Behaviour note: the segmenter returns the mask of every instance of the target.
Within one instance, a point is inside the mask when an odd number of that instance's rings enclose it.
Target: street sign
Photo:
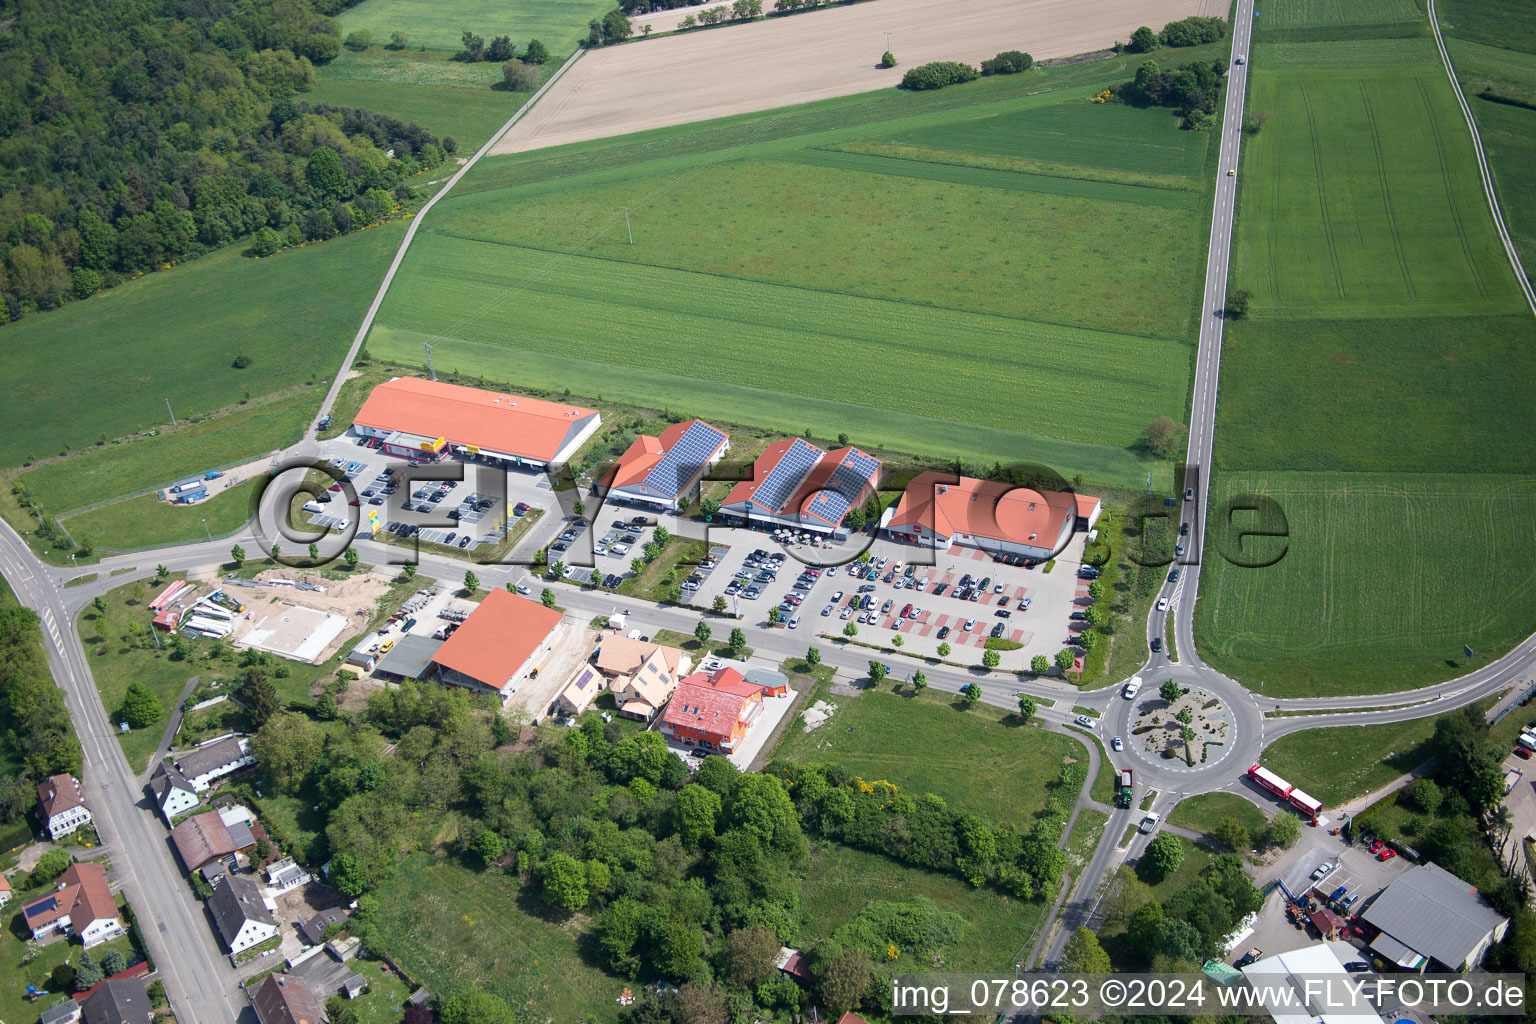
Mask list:
[[[1475,652],[1473,650],[1469,645],[1464,645],[1464,656],[1468,661],[1473,657]]]

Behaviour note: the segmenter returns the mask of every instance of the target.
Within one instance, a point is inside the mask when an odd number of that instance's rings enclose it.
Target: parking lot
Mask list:
[[[509,526],[535,508],[544,512],[540,521],[518,543],[514,556],[529,557],[535,550],[548,544],[563,528],[561,513],[547,476],[542,472],[449,459],[437,464],[415,467],[346,437],[325,443],[322,454],[333,467],[345,474],[356,491],[359,514],[377,509],[387,531],[470,552],[502,540]],[[309,523],[328,528],[344,528],[353,512],[336,504],[345,492],[331,489],[325,508],[309,515]]]
[[[1019,649],[1001,652],[1003,669],[1025,668],[1035,654],[1053,656],[1067,644],[1081,621],[1070,618],[1088,605],[1087,580],[1078,577],[1084,541],[1078,536],[1058,558],[1052,571],[1000,563],[981,551],[960,547],[936,554],[935,565],[909,565],[912,557],[926,553],[908,544],[877,539],[870,548],[871,559],[860,576],[858,563],[817,569],[785,553],[769,534],[753,530],[712,528],[710,541],[725,548],[718,564],[684,600],[707,609],[719,595],[751,622],[767,622],[770,608],[779,607],[791,629],[840,635],[851,621],[866,642],[885,642],[900,634],[904,651],[936,657],[938,644],[948,642],[951,660],[979,662],[989,635],[1020,644]]]

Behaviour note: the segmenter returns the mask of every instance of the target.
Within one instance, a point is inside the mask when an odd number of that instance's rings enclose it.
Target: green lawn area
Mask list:
[[[1362,5],[1288,5],[1279,20],[1303,30],[1332,24],[1348,29],[1333,41],[1254,46],[1250,107],[1266,110],[1270,121],[1244,147],[1236,247],[1230,286],[1253,292],[1252,317],[1229,327],[1225,343],[1210,544],[1196,629],[1205,657],[1268,696],[1295,696],[1405,689],[1460,674],[1463,643],[1485,664],[1528,634],[1536,617],[1536,586],[1512,565],[1529,564],[1536,539],[1525,526],[1536,455],[1526,395],[1536,367],[1536,329],[1492,226],[1464,119],[1429,38],[1382,28],[1398,16],[1423,17],[1413,4],[1382,0]],[[1255,496],[1273,500],[1285,516],[1288,540],[1249,539],[1241,551],[1238,534],[1254,515],[1225,513]],[[1513,409],[1513,428],[1491,444],[1487,408]],[[1283,551],[1283,559],[1260,569],[1239,564],[1259,561]]]
[[[1331,808],[1383,786],[1422,763],[1429,755],[1427,744],[1434,731],[1436,718],[1428,717],[1400,723],[1311,729],[1285,736],[1264,749],[1264,765]]]
[[[1209,137],[1180,131],[1166,111],[1102,107],[1085,100],[1125,69],[1073,66],[921,96],[892,90],[482,161],[424,225],[368,340],[371,354],[414,366],[429,341],[439,369],[498,378],[514,363],[525,386],[558,390],[578,378],[585,393],[659,409],[687,401],[689,414],[827,436],[856,431],[861,446],[1007,462],[1027,456],[1097,482],[1138,486],[1151,466],[1128,450],[1147,423],[1161,414],[1183,419],[1199,269],[1205,248]],[[783,367],[820,365],[832,354],[861,368],[854,374],[794,374]],[[631,245],[620,208],[628,206],[634,235]]]
[[[1031,819],[1044,805],[1046,794],[1065,758],[1083,758],[1086,754],[1079,740],[1035,727],[1019,727],[1014,715],[983,705],[967,712],[954,695],[929,692],[913,697],[908,686],[899,695],[884,687],[855,697],[818,692],[813,699],[826,698],[839,706],[830,720],[811,733],[804,733],[797,722],[791,725],[771,756],[799,762],[836,762],[868,780],[886,779],[912,795],[933,792],[958,809],[980,813],[998,822],[1027,830]]]
[[[426,54],[410,49],[395,52],[376,50],[361,54],[346,50],[334,61],[317,70],[317,87],[303,97],[308,102],[367,108],[424,127],[441,137],[454,138],[459,154],[472,154],[531,95],[491,88],[503,80],[499,63],[463,63],[445,60],[440,53]]]
[[[1110,817],[1108,813],[1091,808],[1084,808],[1074,825],[1065,849],[1068,859],[1067,872],[1075,877],[1091,857],[1102,838]]]
[[[825,842],[815,842],[804,875],[800,898],[805,920],[799,948],[808,948],[857,916],[868,903],[879,900],[900,902],[919,897],[930,899],[939,910],[957,914],[971,925],[946,952],[943,965],[908,966],[908,970],[984,971],[1011,970],[1015,957],[1031,936],[1044,907],[1039,902],[1022,903],[988,888],[974,889],[953,878],[904,866],[880,855]]]
[[[1238,795],[1227,793],[1208,793],[1181,800],[1167,818],[1169,823],[1208,833],[1222,820],[1230,817],[1238,819],[1252,834],[1256,834],[1266,826],[1268,820],[1255,804]]]
[[[389,971],[378,961],[358,958],[349,965],[368,980],[369,990],[366,994],[350,1002],[349,1006],[358,1013],[359,1024],[396,1024],[402,1017],[402,1008],[411,991],[395,972]]]
[[[503,874],[470,872],[450,861],[413,853],[399,867],[390,881],[378,891],[380,909],[375,918],[379,946],[415,981],[446,998],[462,988],[483,988],[503,997],[517,1010],[536,1020],[613,1020],[619,1009],[615,1000],[624,983],[588,965],[579,950],[580,932],[527,915],[520,907],[519,883]]]
[[[253,460],[297,441],[324,393],[318,386],[278,400],[238,407],[226,415],[184,424],[153,436],[92,448],[76,456],[47,463],[17,475],[17,480],[30,490],[34,500],[53,514],[63,514],[98,502],[163,486],[184,477]],[[221,493],[225,480],[208,482],[214,495]]]
[[[333,375],[403,234],[405,222],[394,222],[325,243],[298,248],[258,262],[241,256],[234,245],[171,270],[150,275],[53,312],[30,316],[5,328],[6,343],[0,365],[8,379],[28,381],[8,395],[6,421],[0,425],[0,462],[11,467],[29,459],[96,444],[101,434],[115,438],[169,424],[165,403],[168,398],[178,420],[204,415],[240,401]],[[236,354],[250,355],[254,364],[240,371],[230,365]]]
[[[74,539],[89,538],[98,548],[125,551],[140,550],[204,540],[210,535],[215,539],[232,534],[241,529],[250,517],[253,482],[248,482],[219,493],[205,502],[192,506],[177,506],[158,501],[153,494],[111,504],[61,521]]]
[[[489,0],[445,0],[427,5],[412,0],[368,0],[338,15],[344,34],[361,29],[369,30],[380,46],[389,40],[391,31],[407,31],[410,45],[436,50],[460,51],[462,34],[468,29],[484,37],[487,43],[496,35],[510,35],[521,53],[530,39],[539,38],[554,54],[572,51],[577,41],[586,39],[588,22],[613,8],[607,0],[515,0],[511,3],[494,3]]]

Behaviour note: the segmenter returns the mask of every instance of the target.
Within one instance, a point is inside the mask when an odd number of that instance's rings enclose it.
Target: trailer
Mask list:
[[[1289,798],[1294,788],[1282,778],[1259,765],[1252,765],[1248,772],[1250,779],[1263,788],[1283,799]]]
[[[1130,768],[1119,770],[1117,774],[1117,806],[1124,808],[1131,807],[1133,799],[1133,773]]]
[[[1323,808],[1322,803],[1299,789],[1292,788],[1286,799],[1294,806],[1310,817],[1312,824],[1316,825]]]

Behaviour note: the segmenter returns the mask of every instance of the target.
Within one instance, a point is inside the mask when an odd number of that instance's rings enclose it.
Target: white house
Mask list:
[[[230,735],[211,741],[180,757],[175,763],[175,767],[192,786],[195,792],[201,793],[207,790],[213,782],[255,762],[255,757],[251,754],[249,740]]]
[[[148,785],[157,805],[168,826],[179,815],[198,806],[201,800],[191,783],[173,766],[162,763],[155,768]]]
[[[50,837],[55,841],[77,830],[92,821],[92,815],[84,799],[79,780],[67,774],[61,774],[50,778],[37,786],[38,800],[41,818]]]
[[[267,869],[268,888],[275,893],[281,893],[313,881],[312,876],[291,857],[286,857],[272,863]]]
[[[34,939],[41,940],[56,931],[76,935],[87,948],[125,933],[125,928],[107,884],[104,866],[94,863],[77,863],[69,867],[59,878],[54,892],[29,902],[22,907],[24,920]]]
[[[216,887],[206,902],[214,917],[220,935],[229,953],[238,954],[277,935],[278,925],[273,909],[263,897],[260,885],[247,874],[231,875],[224,883]]]

